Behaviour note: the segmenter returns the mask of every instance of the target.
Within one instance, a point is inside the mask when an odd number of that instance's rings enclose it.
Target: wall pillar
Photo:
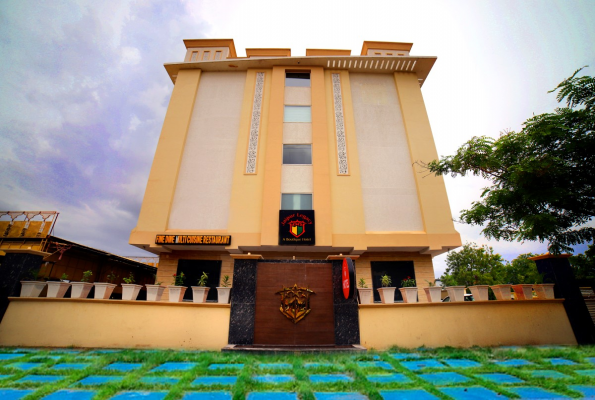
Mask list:
[[[7,253],[4,257],[4,259],[0,265],[0,321],[4,315],[9,304],[8,297],[19,297],[21,285],[20,281],[24,279],[30,270],[39,270],[44,256],[27,253]]]
[[[333,292],[335,320],[335,344],[338,346],[360,344],[359,317],[359,308],[356,295],[351,299],[345,299],[343,295],[342,282],[342,260],[332,260],[333,272]],[[356,281],[351,284],[355,285]]]
[[[257,259],[235,259],[233,277],[233,287],[231,291],[231,310],[228,343],[238,345],[251,345],[254,341],[254,326],[255,312]]]

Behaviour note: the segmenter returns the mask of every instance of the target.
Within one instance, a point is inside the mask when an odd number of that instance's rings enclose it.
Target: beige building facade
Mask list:
[[[238,57],[232,39],[184,40],[187,50],[183,62],[164,64],[174,87],[153,162],[137,226],[131,233],[130,243],[160,256],[159,281],[170,285],[183,260],[216,261],[220,269],[218,280],[225,275],[233,276],[234,258],[257,254],[266,259],[324,260],[332,254],[355,257],[357,279],[364,278],[369,287],[377,287],[380,273],[391,273],[395,287],[406,276],[416,277],[420,301],[426,301],[422,289],[435,279],[431,258],[461,245],[460,237],[454,228],[443,178],[421,173],[414,162],[438,159],[421,89],[437,57],[411,56],[411,43],[365,41],[360,55],[352,55],[350,50],[308,49],[305,56],[292,56],[290,49],[246,49],[247,57]],[[303,245],[279,244],[281,209],[314,210],[315,226],[303,226],[306,231],[315,230],[314,244]],[[199,243],[203,236],[231,237],[229,243]],[[166,243],[155,238],[170,237]]]

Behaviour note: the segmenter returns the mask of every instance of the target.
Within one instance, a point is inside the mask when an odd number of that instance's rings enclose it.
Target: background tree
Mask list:
[[[591,244],[585,252],[576,256],[570,257],[569,261],[574,270],[575,278],[580,279],[595,279],[595,245]]]
[[[536,263],[528,258],[536,255],[531,253],[526,253],[518,256],[504,267],[504,283],[519,284],[526,284],[541,283],[543,279],[537,268]]]
[[[493,252],[493,248],[486,245],[479,246],[474,243],[466,243],[461,250],[449,252],[446,259],[447,268],[444,274],[440,279],[445,286],[450,286],[463,285],[468,286],[476,284],[493,285],[501,282],[505,278],[504,261],[501,255]]]
[[[486,237],[511,241],[536,240],[549,242],[549,251],[555,254],[565,251],[572,251],[571,245],[594,241],[595,229],[585,225],[595,214],[595,79],[589,76],[577,77],[580,68],[570,77],[559,84],[552,92],[558,91],[557,98],[558,102],[566,101],[566,107],[556,108],[554,112],[537,115],[525,121],[520,132],[505,132],[497,139],[483,136],[473,138],[458,149],[455,155],[443,157],[424,165],[430,171],[438,175],[464,176],[469,173],[490,180],[492,185],[483,189],[480,201],[473,202],[471,208],[461,212],[461,219],[465,224],[484,225],[482,232]]]

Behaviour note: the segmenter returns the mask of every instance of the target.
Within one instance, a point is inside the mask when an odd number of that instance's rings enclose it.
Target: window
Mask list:
[[[310,87],[310,73],[290,73],[286,73],[285,86],[298,87]]]
[[[198,56],[198,51],[193,51],[191,54],[191,61],[196,61]]]
[[[286,105],[284,109],[284,122],[311,122],[311,106],[290,106]]]
[[[283,164],[312,164],[312,150],[310,144],[305,145],[289,144],[284,144],[283,147]]]
[[[312,210],[312,194],[282,194],[281,203],[281,210]]]
[[[222,52],[220,51],[216,51],[215,56],[215,60],[220,60],[221,58]]]
[[[203,61],[208,60],[209,60],[210,56],[210,51],[204,51],[202,59]]]

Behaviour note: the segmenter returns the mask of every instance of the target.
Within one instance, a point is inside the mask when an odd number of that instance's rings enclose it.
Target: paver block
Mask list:
[[[212,364],[207,368],[210,370],[230,369],[242,369],[244,366],[244,364]]]
[[[414,358],[419,358],[420,356],[419,354],[415,353],[393,353],[389,355],[396,360],[402,360]]]
[[[43,397],[43,400],[91,400],[96,393],[96,391],[80,390],[60,390],[47,396]]]
[[[245,400],[298,400],[297,393],[291,392],[250,392]]]
[[[277,384],[290,382],[295,380],[296,379],[292,376],[288,375],[261,375],[257,376],[254,376],[253,379],[261,383],[266,383]]]
[[[548,358],[543,360],[550,363],[553,365],[576,365],[577,363],[573,361],[567,359],[561,358]]]
[[[84,363],[63,363],[61,364],[57,364],[50,368],[50,370],[59,370],[72,369],[79,370],[84,369],[90,366],[92,364]]]
[[[106,354],[119,352],[122,350],[108,349],[101,349],[99,350],[95,350],[91,352],[93,353],[102,354]]]
[[[419,374],[419,377],[435,385],[445,385],[455,383],[465,383],[471,380],[467,377],[462,375],[455,372],[438,372],[436,373]]]
[[[34,392],[34,390],[10,389],[0,389],[0,398],[3,400],[18,400]]]
[[[467,368],[480,367],[482,364],[476,361],[465,359],[443,359],[445,360],[441,360],[441,361],[454,368]]]
[[[321,392],[315,392],[314,395],[315,399],[320,400],[368,400],[368,397],[362,394],[353,392],[339,392],[335,393]]]
[[[570,385],[569,387],[570,389],[581,393],[584,397],[589,398],[595,398],[595,386],[575,385]]]
[[[430,359],[425,360],[411,361],[405,361],[401,362],[401,365],[408,369],[413,371],[417,371],[426,368],[446,368],[446,366],[440,363],[436,360]]]
[[[142,377],[140,380],[141,383],[152,384],[162,384],[166,385],[171,384],[175,384],[179,382],[180,378],[155,376],[157,377]]]
[[[475,376],[500,384],[510,384],[523,383],[524,381],[517,377],[511,375],[499,373],[492,373],[488,374],[479,374]]]
[[[569,378],[571,377],[560,372],[551,370],[535,370],[533,371],[529,371],[529,374],[536,378],[560,379]]]
[[[580,375],[585,376],[595,376],[595,369],[591,369],[593,370],[575,370],[574,372]]]
[[[14,353],[33,353],[41,351],[41,349],[29,348],[16,348],[11,350]]]
[[[507,399],[507,397],[482,387],[450,387],[448,388],[443,388],[439,389],[440,391],[456,400],[474,400]]]
[[[294,366],[293,365],[288,363],[262,363],[257,365],[259,366],[257,367],[264,369],[290,369]]]
[[[17,382],[39,383],[43,382],[43,383],[60,381],[66,378],[65,376],[57,375],[28,375],[16,381]]]
[[[22,357],[26,355],[27,354],[0,354],[0,361],[6,360],[10,360]]]
[[[494,363],[501,366],[514,366],[512,367],[521,366],[534,365],[533,363],[523,359],[509,359],[511,360],[499,361],[495,361]]]
[[[191,383],[194,385],[234,385],[237,380],[237,376],[203,376],[196,379]]]
[[[121,381],[125,378],[124,377],[118,376],[105,376],[93,375],[85,378],[77,382],[78,384],[85,385],[100,385],[110,383],[110,382]]]
[[[549,391],[536,387],[515,387],[513,388],[507,388],[507,390],[514,393],[518,395],[523,399],[564,399],[569,397],[556,393]]]
[[[71,354],[80,353],[81,351],[82,350],[68,349],[54,349],[50,352],[53,353],[66,353]]]
[[[588,362],[589,362],[593,364],[595,364],[595,357],[588,357],[584,359]]]
[[[105,367],[104,369],[109,370],[124,372],[129,371],[143,367],[141,363],[114,363]]]
[[[400,390],[380,391],[380,394],[384,400],[434,400],[440,399],[424,390],[418,389],[412,389],[410,390]]]
[[[403,374],[396,373],[394,374],[371,375],[368,375],[366,378],[367,380],[374,383],[407,383],[411,381],[408,377]]]
[[[327,363],[319,363],[315,362],[313,363],[305,363],[304,366],[306,368],[320,368],[337,367],[341,367],[343,366],[339,364]]]
[[[197,365],[197,363],[189,362],[168,362],[163,364],[162,364],[152,369],[150,372],[167,371],[178,371],[189,370],[193,368]]]
[[[132,391],[131,391],[123,392],[117,394],[110,399],[114,400],[162,400],[167,394],[167,392]]]
[[[359,361],[361,362],[357,362],[357,365],[362,368],[379,368],[387,370],[394,370],[393,366],[387,362],[379,361]]]
[[[9,368],[13,368],[23,370],[30,370],[37,367],[45,365],[41,363],[21,362],[23,363],[16,363],[10,364],[5,367]]]
[[[232,396],[230,392],[188,392],[183,396],[182,400],[231,400]]]
[[[312,383],[324,383],[345,382],[351,382],[354,380],[350,376],[343,374],[316,374],[308,376]]]
[[[13,375],[0,375],[0,380],[6,379],[11,377]]]

